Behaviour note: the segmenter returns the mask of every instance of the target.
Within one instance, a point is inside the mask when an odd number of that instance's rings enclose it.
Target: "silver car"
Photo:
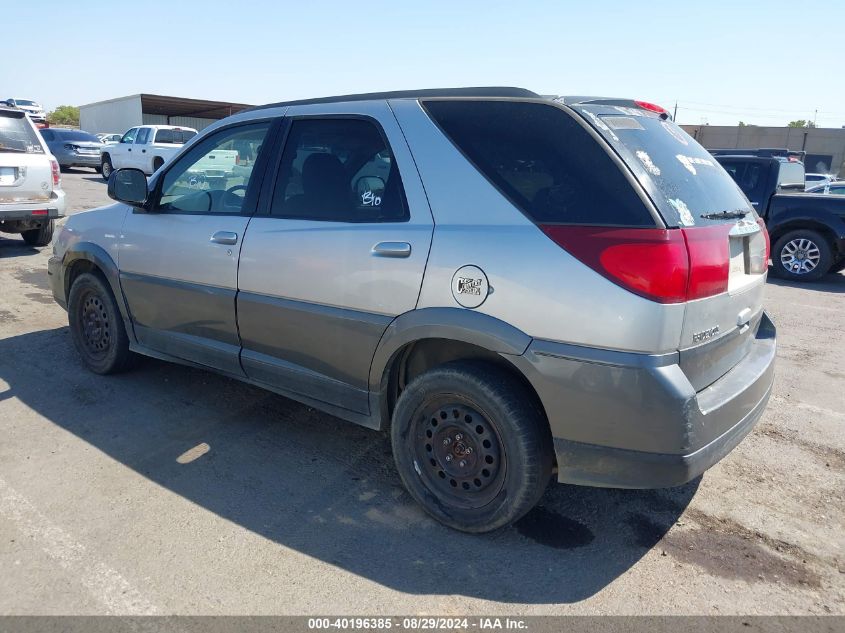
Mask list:
[[[352,422],[391,433],[396,468],[409,493],[437,520],[460,531],[485,532],[513,523],[537,503],[550,480],[583,485],[646,488],[680,485],[700,475],[739,443],[763,413],[772,385],[776,330],[762,309],[769,247],[765,228],[726,171],[657,105],[618,99],[547,98],[516,88],[478,88],[359,95],[275,104],[236,114],[204,130],[148,181],[139,169],[115,170],[107,189],[117,204],[72,216],[55,241],[48,274],[56,301],[68,310],[72,339],[84,365],[101,375],[126,370],[141,354],[212,370],[303,402]],[[198,178],[195,166],[232,151],[237,169],[222,179]]]
[[[103,145],[94,135],[80,130],[57,128],[41,129],[41,134],[51,151],[58,161],[62,170],[75,167],[89,167],[99,173],[101,168],[101,154]]]

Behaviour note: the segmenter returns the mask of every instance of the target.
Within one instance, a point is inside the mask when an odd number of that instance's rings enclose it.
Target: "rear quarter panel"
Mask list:
[[[531,337],[595,347],[653,353],[677,350],[684,319],[684,306],[653,303],[622,289],[577,260],[550,240],[487,181],[460,153],[425,114],[418,102],[411,100],[393,100],[391,105],[408,141],[424,185],[435,220],[435,231],[418,307],[460,307],[452,293],[452,280],[456,270],[465,265],[476,265],[485,272],[493,291],[476,311],[495,317],[523,331]]]

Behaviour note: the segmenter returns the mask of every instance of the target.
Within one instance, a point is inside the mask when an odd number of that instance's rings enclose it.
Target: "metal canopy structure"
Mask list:
[[[177,116],[213,119],[221,119],[254,106],[248,104],[203,100],[143,93],[139,95],[141,100],[142,112],[173,117]]]

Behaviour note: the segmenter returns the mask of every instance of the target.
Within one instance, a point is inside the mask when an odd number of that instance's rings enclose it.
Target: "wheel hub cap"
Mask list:
[[[110,331],[107,313],[104,305],[98,296],[90,296],[85,299],[83,305],[81,323],[86,346],[93,352],[97,353],[101,353],[107,350],[110,342]]]
[[[819,247],[811,240],[804,238],[797,238],[784,245],[780,255],[782,266],[791,273],[800,275],[808,273],[815,269],[818,265],[820,260],[821,254]]]
[[[415,453],[421,472],[431,489],[440,496],[451,498],[459,497],[462,502],[483,503],[497,493],[502,467],[502,458],[499,440],[494,428],[488,420],[474,409],[462,404],[448,403],[440,406],[427,408],[417,426]]]

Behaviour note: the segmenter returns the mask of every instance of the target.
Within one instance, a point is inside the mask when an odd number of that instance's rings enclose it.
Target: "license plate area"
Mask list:
[[[0,167],[0,186],[11,186],[17,181],[18,177],[18,169],[15,167]]]

